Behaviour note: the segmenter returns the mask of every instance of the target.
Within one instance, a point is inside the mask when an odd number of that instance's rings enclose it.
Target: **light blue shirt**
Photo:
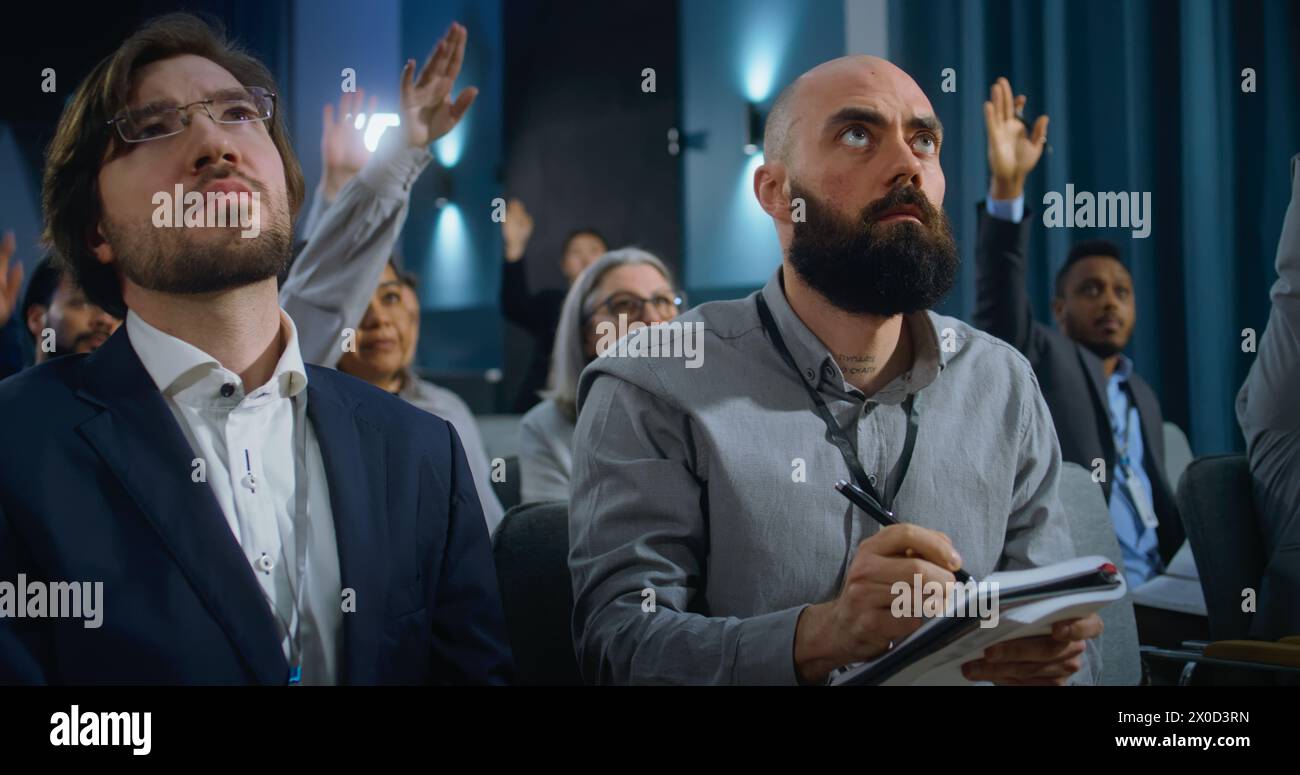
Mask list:
[[[1119,355],[1119,364],[1107,384],[1108,412],[1116,450],[1116,463],[1112,471],[1112,484],[1109,508],[1123,556],[1126,581],[1131,589],[1163,571],[1156,530],[1145,525],[1129,490],[1120,451],[1124,449],[1134,475],[1132,485],[1144,494],[1149,504],[1153,504],[1152,486],[1144,466],[1144,450],[1138,411],[1130,399],[1126,384],[1132,372],[1132,363],[1127,357]],[[996,200],[991,194],[986,199],[986,210],[993,217],[1015,223],[1022,221],[1024,210],[1024,195],[1012,200]]]
[[[1127,383],[1132,373],[1132,362],[1121,354],[1115,371],[1107,382],[1108,413],[1116,449],[1110,504],[1110,513],[1123,555],[1126,580],[1131,589],[1163,571],[1156,529],[1144,525],[1129,488],[1137,489],[1148,504],[1153,504],[1152,486],[1144,467],[1144,450],[1138,409],[1130,399]],[[1126,477],[1125,457],[1134,476],[1131,482]]]

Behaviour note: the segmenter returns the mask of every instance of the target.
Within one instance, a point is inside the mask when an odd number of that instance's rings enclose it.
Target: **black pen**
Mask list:
[[[888,526],[900,524],[891,512],[886,510],[876,502],[872,496],[854,484],[846,480],[840,480],[833,486],[852,503],[865,512],[883,526]],[[956,580],[963,584],[973,580],[972,576],[959,567],[954,573]]]

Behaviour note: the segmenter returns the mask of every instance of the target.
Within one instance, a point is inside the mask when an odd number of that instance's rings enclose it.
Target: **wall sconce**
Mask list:
[[[744,151],[746,155],[753,155],[761,151],[763,143],[764,126],[766,118],[755,102],[747,102],[745,118],[745,140]]]
[[[400,118],[398,114],[392,113],[374,113],[368,117],[363,113],[356,116],[353,127],[359,131],[364,128],[363,142],[368,151],[374,153],[378,147],[380,140],[388,128],[400,126]]]
[[[675,127],[667,129],[668,151],[669,155],[678,156],[683,149],[704,150],[707,144],[707,129],[692,133],[683,133]]]
[[[426,175],[433,175],[433,185],[432,190],[436,195],[433,203],[436,210],[443,210],[455,200],[455,178],[451,169],[437,165],[431,165],[430,169],[426,170]]]

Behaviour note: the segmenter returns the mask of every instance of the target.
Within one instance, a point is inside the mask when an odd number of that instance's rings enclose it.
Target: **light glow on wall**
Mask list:
[[[365,127],[363,142],[368,151],[375,152],[382,136],[389,127],[400,126],[400,118],[398,114],[392,113],[376,113],[369,116],[368,121],[366,114],[362,113],[357,116],[354,126],[358,131]]]
[[[448,168],[454,167],[461,158],[464,148],[464,141],[468,119],[468,115],[466,119],[462,119],[452,131],[435,142],[434,147],[436,156],[443,167]]]

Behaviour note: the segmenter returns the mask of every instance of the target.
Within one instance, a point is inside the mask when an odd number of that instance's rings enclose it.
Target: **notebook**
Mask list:
[[[877,659],[842,667],[831,675],[830,685],[971,685],[961,672],[961,664],[979,658],[987,647],[1005,640],[1050,634],[1054,622],[1084,617],[1125,596],[1126,588],[1123,576],[1109,560],[1100,556],[1090,556],[1025,570],[997,572],[980,581],[987,593],[984,605],[951,599],[943,615],[930,618],[923,626]],[[990,614],[988,603],[996,601],[996,616],[956,615],[978,611]]]
[[[1208,615],[1203,591],[1189,543],[1185,541],[1170,562],[1164,573],[1151,578],[1133,590],[1133,604],[1204,617]]]

